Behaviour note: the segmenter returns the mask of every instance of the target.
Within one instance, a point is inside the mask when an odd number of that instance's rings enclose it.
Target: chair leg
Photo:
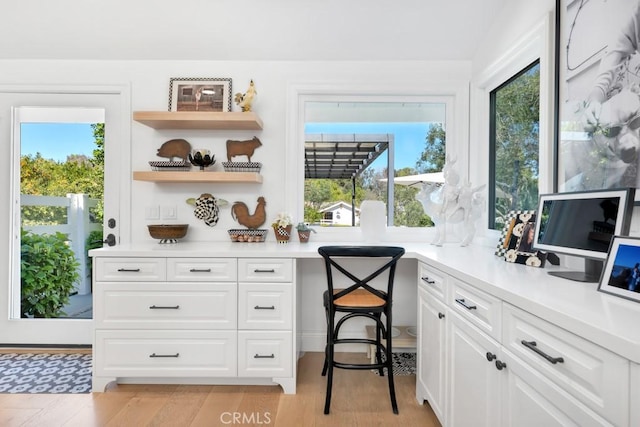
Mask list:
[[[376,316],[377,319],[376,324],[376,363],[382,364],[382,352],[381,348],[382,348],[381,340],[382,336],[381,331],[381,320],[380,316]],[[379,368],[379,375],[384,377],[384,368]]]
[[[326,323],[326,327],[327,333],[326,337],[325,354],[324,362],[321,376],[326,376],[328,365],[328,348],[329,342],[331,338],[330,329],[328,318],[328,313],[326,309],[325,308]]]
[[[327,373],[327,383],[326,396],[325,401],[324,414],[329,414],[330,410],[330,406],[332,393],[332,385],[334,369],[333,360],[334,362],[334,351],[333,344],[329,343],[327,346],[327,356],[325,361],[325,365]]]
[[[387,373],[389,386],[389,390],[391,402],[393,413],[397,415],[399,413],[398,408],[395,391],[394,379],[393,370],[393,362],[392,341],[391,318],[390,313],[387,313],[387,328],[386,355]]]

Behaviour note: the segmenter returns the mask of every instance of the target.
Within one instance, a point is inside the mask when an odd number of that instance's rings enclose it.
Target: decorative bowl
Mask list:
[[[160,239],[160,243],[174,243],[178,241],[176,240],[182,238],[187,234],[188,224],[161,224],[159,225],[148,225],[149,234],[153,237],[151,238]]]

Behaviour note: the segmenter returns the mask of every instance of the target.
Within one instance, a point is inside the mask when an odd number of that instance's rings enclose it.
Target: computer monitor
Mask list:
[[[602,271],[604,261],[607,257],[611,240],[614,235],[628,235],[632,215],[635,192],[633,188],[564,193],[546,194],[540,195],[536,218],[536,225],[533,245],[534,249],[585,258],[585,271],[551,271],[549,274],[573,280],[587,282],[598,282]]]

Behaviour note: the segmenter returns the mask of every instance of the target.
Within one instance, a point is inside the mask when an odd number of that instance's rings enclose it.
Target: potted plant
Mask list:
[[[317,231],[316,230],[310,227],[305,223],[303,222],[299,222],[296,227],[297,231],[298,231],[299,241],[302,243],[307,243],[309,240],[311,232],[315,233]]]
[[[278,243],[288,243],[289,239],[291,235],[292,225],[292,219],[288,214],[280,212],[272,224],[276,238]]]

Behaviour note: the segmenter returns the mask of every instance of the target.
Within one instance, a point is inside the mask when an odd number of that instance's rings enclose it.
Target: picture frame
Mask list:
[[[232,112],[232,78],[187,78],[175,77],[170,79],[168,111],[227,112]]]
[[[640,238],[623,236],[614,236],[611,242],[608,255],[604,265],[603,271],[599,282],[598,291],[635,301],[640,303]],[[634,274],[634,269],[639,270]]]
[[[505,218],[505,224],[495,252],[496,256],[504,257],[506,262],[516,263],[534,267],[544,267],[546,262],[547,257],[545,252],[535,250],[532,248],[535,226],[536,214],[536,210],[513,210],[508,212]]]
[[[638,96],[640,85],[640,56],[632,46],[638,43],[635,35],[624,42],[629,21],[640,14],[640,3],[636,0],[590,1],[556,0],[555,91],[555,143],[556,155],[554,192],[566,192],[631,187],[635,188],[639,179],[640,138],[637,137],[640,120],[634,121],[639,105]],[[621,129],[632,129],[638,142],[632,146],[621,140]],[[640,197],[636,194],[636,203]]]

